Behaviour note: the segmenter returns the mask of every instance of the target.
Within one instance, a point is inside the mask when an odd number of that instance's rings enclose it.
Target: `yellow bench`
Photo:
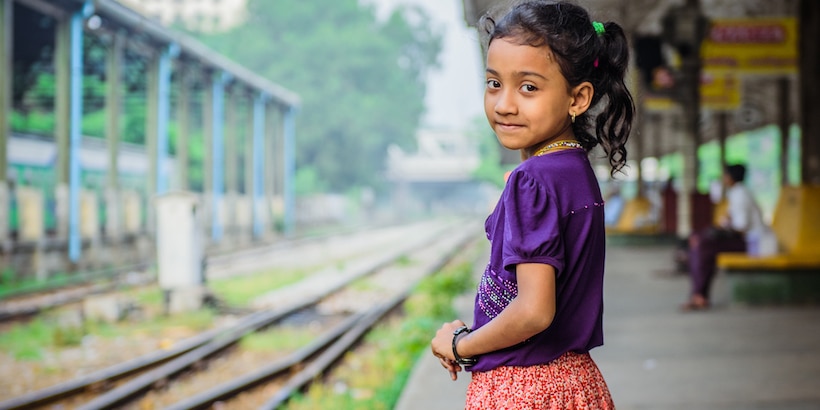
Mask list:
[[[820,185],[782,186],[771,226],[777,238],[781,250],[778,254],[767,256],[755,256],[740,252],[719,253],[717,257],[717,268],[729,274],[735,299],[758,299],[745,301],[752,302],[761,300],[785,302],[794,300],[807,301],[820,301]]]
[[[652,205],[648,198],[642,197],[636,197],[625,202],[624,207],[619,218],[615,226],[607,227],[607,233],[618,233],[622,234],[639,233],[645,234],[648,233],[654,233],[658,231],[658,226],[656,221],[652,220]]]

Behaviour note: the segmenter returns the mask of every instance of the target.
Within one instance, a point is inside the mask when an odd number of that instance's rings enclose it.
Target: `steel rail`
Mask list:
[[[313,356],[320,350],[344,334],[362,318],[361,313],[349,317],[329,331],[321,335],[306,346],[287,356],[277,360],[270,364],[254,372],[242,376],[208,390],[166,407],[165,410],[179,410],[207,408],[216,401],[231,397],[270,378],[289,370]]]
[[[267,381],[307,360],[332,341],[337,341],[325,350],[321,355],[288,380],[285,385],[262,408],[276,408],[288,400],[296,392],[327,370],[347,352],[352,349],[357,341],[389,312],[395,308],[407,298],[415,284],[414,282],[402,292],[385,302],[370,309],[366,312],[348,319],[332,331],[322,335],[320,339],[292,354],[265,367],[227,382],[167,407],[166,410],[200,409],[207,408],[220,400],[227,399]],[[459,236],[451,249],[425,269],[425,277],[438,271],[475,237],[467,230]]]
[[[272,397],[258,409],[263,410],[271,410],[276,409],[283,405],[296,393],[327,370],[357,343],[365,333],[371,329],[385,315],[401,304],[410,294],[415,283],[396,296],[368,311],[355,327],[348,332],[296,375],[290,378],[283,388],[279,389]],[[455,246],[427,268],[427,275],[437,272],[455,257],[456,253],[476,237],[467,230],[467,233],[462,232]]]
[[[419,240],[411,242],[385,253],[375,260],[365,262],[360,265],[351,267],[355,274],[348,276],[346,281],[334,284],[311,296],[307,296],[300,301],[278,309],[261,311],[253,315],[258,315],[258,319],[247,321],[211,341],[135,378],[128,382],[97,397],[91,401],[77,408],[79,410],[107,409],[117,406],[150,389],[152,385],[160,381],[169,379],[198,362],[232,345],[246,335],[271,324],[287,315],[317,303],[327,296],[343,288],[354,280],[361,278],[387,266],[404,255],[427,245],[430,237],[425,237]],[[441,231],[437,231],[430,236],[435,237],[439,235]],[[440,230],[445,231],[449,226]]]
[[[74,394],[93,385],[119,379],[164,362],[174,358],[203,345],[225,330],[223,329],[214,329],[183,340],[167,350],[158,350],[119,364],[105,368],[89,374],[61,383],[0,402],[0,410],[24,409],[46,404]]]

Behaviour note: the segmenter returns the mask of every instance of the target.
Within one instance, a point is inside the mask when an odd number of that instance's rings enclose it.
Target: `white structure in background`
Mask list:
[[[427,131],[421,130],[417,136],[418,151],[414,153],[407,153],[398,146],[393,145],[388,148],[387,177],[393,181],[424,182],[464,182],[472,179],[472,173],[478,168],[480,160],[477,144],[459,132],[435,131]]]
[[[437,212],[459,213],[470,212],[486,212],[488,197],[493,195],[494,191],[472,177],[481,162],[477,144],[461,132],[421,130],[417,135],[417,152],[409,153],[396,146],[389,146],[387,156],[387,179],[395,184],[393,203],[400,213]]]
[[[156,18],[167,26],[178,21],[188,29],[206,32],[218,32],[225,31],[242,23],[247,15],[247,0],[120,0],[125,4],[146,15]]]

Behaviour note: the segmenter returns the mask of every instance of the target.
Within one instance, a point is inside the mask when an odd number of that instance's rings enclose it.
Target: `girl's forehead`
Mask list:
[[[552,50],[548,45],[532,46],[521,42],[514,38],[496,38],[490,43],[487,54],[488,63],[492,61],[503,64],[515,64],[528,63],[536,65],[544,64],[551,65],[555,64],[555,58]]]

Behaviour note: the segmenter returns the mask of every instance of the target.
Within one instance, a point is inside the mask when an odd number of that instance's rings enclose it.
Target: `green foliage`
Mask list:
[[[303,101],[297,120],[297,169],[306,169],[296,176],[312,190],[326,189],[341,192],[359,185],[379,186],[387,147],[391,144],[409,147],[423,111],[425,71],[436,65],[441,43],[439,30],[430,26],[427,16],[417,8],[401,8],[382,23],[377,21],[372,9],[363,7],[355,0],[302,1],[298,0],[267,1],[250,0],[247,23],[225,34],[202,36],[206,43],[256,72],[298,93]]]
[[[82,125],[82,134],[85,136],[91,136],[101,138],[105,138],[106,134],[106,114],[105,110],[98,110],[92,113],[89,113],[83,116]]]
[[[19,360],[39,360],[42,356],[42,351],[43,347],[51,344],[53,331],[52,327],[40,319],[36,319],[25,325],[14,325],[11,329],[0,334],[0,348],[14,357]]]
[[[55,117],[53,113],[49,112],[32,111],[26,115],[13,110],[11,117],[10,124],[13,131],[20,132],[29,132],[39,134],[53,134],[55,127]]]
[[[294,351],[302,347],[307,345],[318,336],[314,332],[302,327],[297,328],[289,327],[277,327],[264,332],[257,332],[249,334],[240,340],[240,345],[243,350],[258,351],[284,351],[282,350]]]

